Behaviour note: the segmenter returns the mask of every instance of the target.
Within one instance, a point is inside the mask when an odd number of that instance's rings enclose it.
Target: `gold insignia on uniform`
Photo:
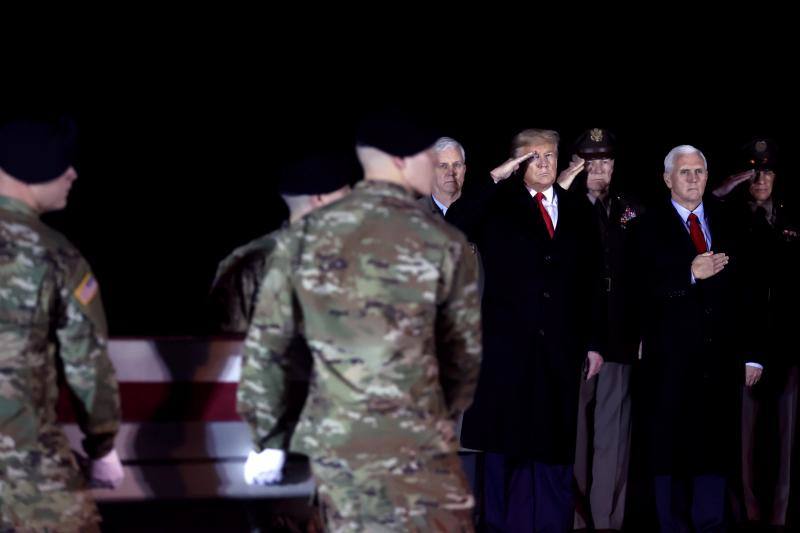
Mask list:
[[[598,128],[595,128],[590,131],[590,139],[594,142],[602,142],[603,138],[603,130]]]
[[[99,287],[94,277],[91,273],[87,273],[83,278],[81,282],[73,292],[74,297],[83,305],[86,306],[94,299],[97,294]]]

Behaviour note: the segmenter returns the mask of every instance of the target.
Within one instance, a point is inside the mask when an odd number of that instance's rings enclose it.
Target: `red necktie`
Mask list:
[[[690,235],[698,254],[706,253],[707,249],[707,244],[702,231],[698,216],[691,212],[688,217]]]
[[[544,206],[542,202],[544,198],[544,193],[538,192],[535,196],[543,219],[547,228],[550,238],[552,239],[554,235],[554,230],[552,220],[549,214]]]

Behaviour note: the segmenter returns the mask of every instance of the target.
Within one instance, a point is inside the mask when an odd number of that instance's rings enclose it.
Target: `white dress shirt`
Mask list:
[[[543,191],[541,191],[544,197],[542,203],[546,210],[550,216],[554,230],[556,229],[558,220],[558,198],[552,185],[550,187]],[[537,191],[530,188],[528,188],[529,193],[535,198]]]
[[[446,213],[448,209],[449,208],[437,200],[435,196],[431,195],[431,197],[436,206],[441,210],[443,215],[446,215]]]

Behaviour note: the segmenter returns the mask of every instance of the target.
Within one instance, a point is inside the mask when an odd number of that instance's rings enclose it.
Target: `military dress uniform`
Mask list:
[[[577,500],[574,528],[579,529],[591,526],[597,529],[622,530],[625,511],[629,469],[631,433],[631,380],[632,368],[638,356],[639,339],[631,326],[633,307],[625,264],[630,245],[629,229],[635,219],[643,213],[643,207],[637,199],[617,187],[619,178],[613,175],[610,189],[603,199],[589,196],[600,233],[603,251],[603,273],[608,315],[608,337],[603,366],[595,377],[581,384],[579,401],[575,469]],[[594,128],[584,132],[576,142],[576,151],[584,160],[603,159],[614,159],[616,141],[612,133],[605,129]]]
[[[767,365],[761,380],[753,386],[742,388],[742,477],[743,501],[747,518],[752,521],[763,521],[773,526],[785,526],[790,516],[792,477],[792,458],[796,435],[800,373],[800,360],[794,336],[799,316],[796,303],[800,297],[800,284],[796,278],[800,263],[800,230],[790,205],[786,205],[773,187],[771,196],[759,205],[747,189],[753,182],[748,180],[730,200],[738,208],[743,224],[740,236],[750,251],[750,259],[753,264],[748,282],[759,291],[761,307],[752,312],[752,322],[766,325],[759,339],[766,354]],[[777,147],[771,139],[756,138],[745,147],[743,162],[751,164],[757,175],[764,171],[779,174],[776,164]]]

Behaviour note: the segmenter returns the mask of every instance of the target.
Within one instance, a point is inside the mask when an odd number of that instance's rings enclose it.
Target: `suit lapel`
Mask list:
[[[667,211],[665,219],[666,225],[665,231],[669,237],[670,241],[675,243],[676,249],[681,251],[685,255],[694,258],[697,254],[689,233],[680,215],[669,200],[666,206]]]

